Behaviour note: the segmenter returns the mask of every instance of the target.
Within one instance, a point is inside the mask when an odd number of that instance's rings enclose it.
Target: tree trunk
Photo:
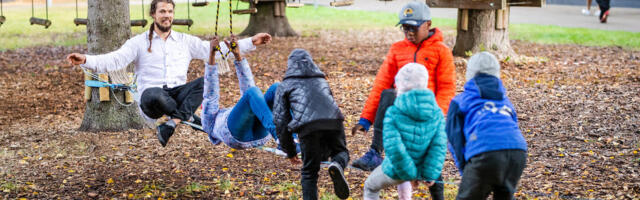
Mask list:
[[[274,1],[264,2],[260,1],[259,3],[255,5],[257,9],[257,13],[251,14],[249,23],[247,27],[240,35],[247,36],[251,36],[257,33],[265,32],[270,34],[273,36],[279,36],[283,37],[294,36],[299,36],[291,27],[286,16],[286,5],[285,1]]]
[[[471,53],[474,53],[482,51],[489,51],[494,53],[499,59],[503,59],[509,56],[513,57],[515,53],[510,45],[508,28],[509,8],[502,10],[472,10],[458,9],[458,25],[456,42],[452,53],[457,56],[467,56]]]
[[[129,4],[129,0],[88,0],[88,22],[87,26],[88,42],[88,52],[93,55],[107,53],[118,49],[131,35],[130,27]],[[109,92],[110,101],[101,102],[99,96],[98,88],[92,88],[91,100],[87,102],[85,112],[84,118],[79,130],[84,131],[96,132],[101,131],[120,131],[132,129],[142,129],[143,121],[138,112],[138,107],[135,102],[127,106],[120,105],[119,101],[124,104],[125,100],[124,92]],[[126,73],[126,68],[125,70],[116,73]]]

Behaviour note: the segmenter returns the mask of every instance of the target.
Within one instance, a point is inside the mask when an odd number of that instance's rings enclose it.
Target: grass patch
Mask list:
[[[640,33],[620,31],[616,31],[598,30],[582,28],[566,28],[557,26],[545,25],[521,24],[512,24],[510,28],[510,39],[529,41],[537,43],[552,44],[574,44],[590,46],[618,46],[633,49],[640,49]]]
[[[57,5],[49,11],[49,18],[52,22],[52,26],[47,29],[41,26],[29,25],[28,21],[31,16],[31,8],[26,6],[5,8],[5,14],[7,21],[0,28],[0,51],[36,46],[68,46],[86,44],[86,26],[74,26],[73,20],[76,16],[75,9],[72,5]],[[362,30],[381,29],[394,27],[397,22],[397,17],[396,13],[349,10],[340,10],[329,7],[321,7],[305,6],[300,8],[287,8],[287,16],[292,27],[303,36],[313,36],[323,30]],[[566,28],[554,26],[523,24],[512,24],[510,28],[510,35],[511,39],[550,44],[576,44],[592,46],[620,46],[625,48],[640,49],[640,33],[636,33],[621,31],[610,31],[579,28]],[[191,17],[195,23],[190,30],[181,26],[174,26],[175,30],[195,35],[212,35],[215,27],[215,2],[204,8],[191,7]],[[229,3],[221,3],[218,34],[229,35]],[[248,25],[249,15],[233,15],[233,33],[239,33]],[[130,5],[130,19],[146,18],[151,24],[151,18],[145,14],[149,11],[147,4],[144,16],[140,5]],[[456,19],[433,18],[433,26],[443,28],[454,29],[456,25]],[[177,4],[175,11],[175,19],[187,18],[187,3]],[[233,2],[233,9],[242,9],[247,8],[249,4]],[[132,33],[137,34],[148,30],[148,26],[144,28],[138,27],[132,27]],[[87,14],[87,7],[79,7],[79,17],[84,18]],[[44,17],[44,7],[36,8],[36,17]]]
[[[203,192],[205,192],[209,190],[210,188],[210,186],[202,185],[200,183],[194,182],[184,187],[184,191],[188,194]]]
[[[234,185],[233,184],[230,180],[226,179],[222,179],[218,181],[217,185],[218,189],[222,190],[223,191],[232,190],[234,189]]]
[[[0,184],[0,191],[5,192],[3,193],[8,193],[12,191],[16,191],[18,187],[17,186],[15,183],[6,181],[2,181],[2,184]]]

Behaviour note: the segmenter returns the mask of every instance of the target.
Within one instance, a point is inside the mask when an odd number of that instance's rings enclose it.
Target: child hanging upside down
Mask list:
[[[235,106],[231,108],[219,108],[220,90],[218,72],[218,66],[215,62],[214,56],[217,42],[212,42],[211,51],[211,56],[205,67],[202,120],[203,129],[208,134],[210,141],[214,144],[224,143],[230,147],[236,149],[244,149],[262,146],[272,138],[277,138],[275,135],[275,127],[271,110],[275,93],[279,83],[273,84],[264,95],[259,88],[255,86],[253,75],[246,59],[243,58],[237,46],[231,48],[235,58],[234,63],[239,84],[240,92],[242,96]],[[171,135],[163,135],[159,138],[166,143]],[[232,35],[230,43],[237,43],[237,38]],[[224,41],[230,48],[231,46],[228,41]],[[213,40],[220,40],[216,36]]]

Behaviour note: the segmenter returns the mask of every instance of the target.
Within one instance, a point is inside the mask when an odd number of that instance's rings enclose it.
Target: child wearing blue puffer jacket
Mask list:
[[[397,91],[397,96],[393,104],[386,112],[383,123],[383,148],[386,156],[381,165],[374,169],[365,182],[364,189],[364,199],[379,199],[379,191],[384,188],[402,184],[399,188],[399,199],[411,199],[411,186],[405,181],[427,181],[432,185],[441,174],[446,153],[447,140],[445,130],[445,121],[441,110],[437,103],[433,92],[427,88],[428,80],[428,72],[423,65],[416,63],[409,63],[401,68],[396,75],[395,80]]]
[[[526,164],[527,154],[527,144],[519,129],[515,109],[506,94],[506,90],[500,79],[500,65],[496,57],[487,52],[482,52],[471,57],[467,66],[466,78],[467,82],[464,87],[464,92],[458,95],[451,101],[447,117],[446,129],[451,151],[457,166],[462,176],[462,180],[459,189],[457,199],[486,199],[492,191],[494,199],[512,199],[518,182]]]

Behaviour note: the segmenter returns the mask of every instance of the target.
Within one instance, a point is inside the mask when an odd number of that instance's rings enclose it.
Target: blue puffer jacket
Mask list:
[[[519,129],[515,110],[512,104],[506,95],[506,91],[500,79],[494,76],[483,74],[479,74],[466,83],[464,87],[465,91],[457,96],[451,101],[447,117],[447,122],[446,129],[451,151],[457,166],[461,174],[467,161],[474,156],[485,152],[501,150],[519,149],[527,151],[527,144]]]
[[[415,89],[398,96],[394,102],[393,106],[389,107],[385,115],[383,128],[384,150],[386,156],[382,164],[382,170],[388,176],[396,180],[421,180],[430,181],[435,180],[440,176],[446,153],[447,140],[446,138],[444,117],[441,110],[436,102],[433,92],[429,90]]]

